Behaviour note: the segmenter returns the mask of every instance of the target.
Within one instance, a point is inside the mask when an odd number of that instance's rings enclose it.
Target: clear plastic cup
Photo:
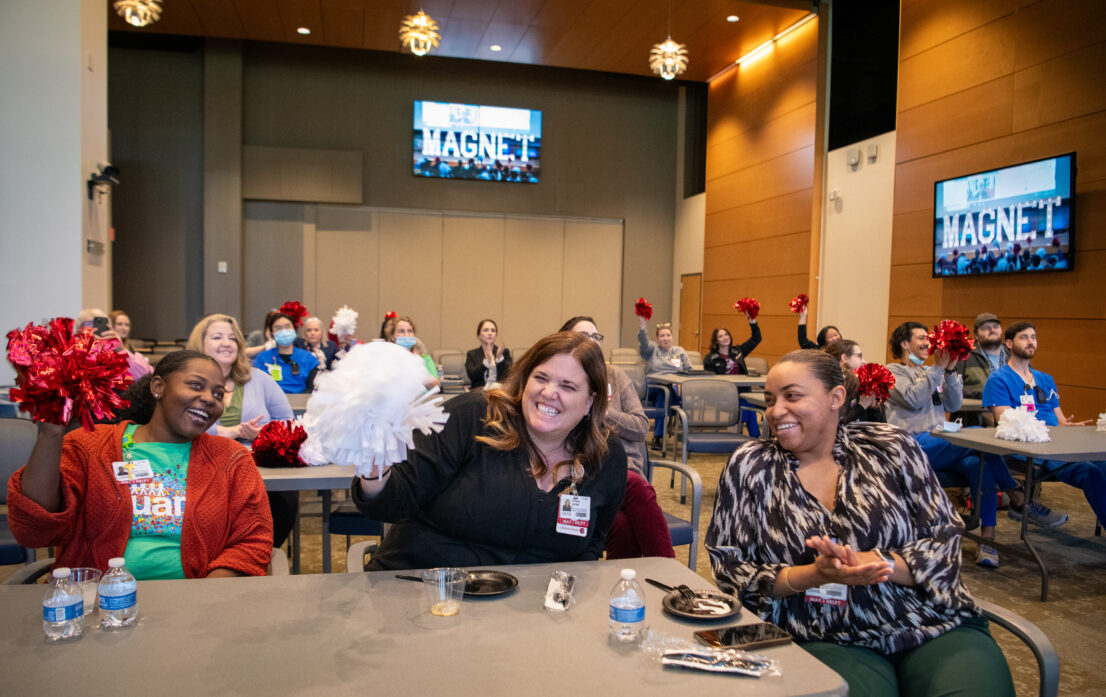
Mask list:
[[[431,615],[446,617],[455,615],[460,612],[465,587],[468,577],[468,573],[465,569],[443,567],[428,569],[422,573],[423,586]]]
[[[103,573],[99,569],[88,567],[71,568],[69,580],[81,589],[84,603],[84,614],[86,618],[97,606],[98,585]]]

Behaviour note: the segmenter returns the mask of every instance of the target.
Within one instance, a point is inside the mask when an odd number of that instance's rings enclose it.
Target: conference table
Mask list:
[[[259,469],[268,492],[317,490],[322,500],[322,561],[324,573],[331,573],[331,537],[329,533],[329,524],[332,500],[332,490],[339,489],[343,490],[348,489],[354,476],[354,467],[330,464],[318,466],[273,468],[263,467]],[[300,522],[298,516],[292,532],[294,551],[291,564],[293,574],[298,574],[300,570]]]
[[[326,696],[368,694],[468,697],[598,695],[729,697],[825,697],[848,694],[842,677],[791,643],[757,651],[778,661],[781,675],[756,678],[665,668],[637,647],[608,640],[608,597],[622,567],[634,567],[640,575],[668,583],[707,587],[704,580],[673,559],[647,558],[630,560],[497,567],[518,577],[518,587],[504,596],[465,600],[458,616],[443,618],[429,615],[421,584],[397,579],[392,572],[138,582],[138,625],[110,632],[86,625],[84,637],[69,643],[47,644],[41,625],[42,586],[0,586],[0,612],[6,628],[0,634],[0,666],[5,694],[125,695],[155,693],[162,696],[231,695],[270,697],[277,695]],[[663,592],[645,584],[647,625],[655,631],[690,641],[696,630],[755,621],[746,609],[739,619],[694,623],[669,617],[660,609]],[[576,576],[575,605],[566,612],[545,611],[542,601],[551,571],[561,569]]]
[[[1049,427],[1050,442],[1034,443],[1004,440],[995,436],[996,428],[972,428],[953,433],[936,430],[933,435],[944,439],[953,444],[980,452],[1004,456],[1011,455],[1023,458],[1025,479],[1024,490],[1027,501],[1033,489],[1034,477],[1034,465],[1047,460],[1066,462],[1095,461],[1106,460],[1106,432],[1098,432],[1094,426]],[[1019,539],[1026,550],[996,543],[997,548],[1029,555],[1037,564],[1041,573],[1041,600],[1046,602],[1048,591],[1048,574],[1047,567],[1028,536],[1028,519],[1023,515],[1020,528]],[[980,540],[977,536],[971,535],[972,539]]]

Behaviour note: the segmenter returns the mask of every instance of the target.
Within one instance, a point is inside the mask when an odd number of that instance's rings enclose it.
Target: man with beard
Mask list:
[[[991,313],[985,312],[978,315],[974,320],[975,346],[967,358],[957,366],[963,378],[963,398],[968,399],[981,399],[984,385],[990,374],[1006,364],[1007,359],[1005,347],[1003,343],[1002,325],[998,317]],[[978,425],[993,426],[990,413],[960,412],[955,416],[961,418],[965,426],[974,426]]]
[[[1005,331],[1005,346],[1009,355],[1008,363],[990,376],[985,385],[982,398],[984,408],[991,408],[997,422],[1006,409],[1023,407],[1049,426],[1086,426],[1090,421],[1075,421],[1073,416],[1065,416],[1061,408],[1055,382],[1051,376],[1031,367],[1030,363],[1037,351],[1037,337],[1034,325],[1028,322],[1018,322]],[[1042,467],[1057,480],[1081,489],[1099,520],[1106,521],[1106,462],[1086,462],[1066,463],[1055,461],[1045,461]],[[1020,521],[1021,514],[1011,508],[1010,517]],[[1031,502],[1029,508],[1040,506]]]

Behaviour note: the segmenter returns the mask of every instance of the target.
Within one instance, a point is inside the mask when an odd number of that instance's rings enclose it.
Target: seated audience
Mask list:
[[[388,469],[380,478],[356,478],[351,489],[354,502],[368,518],[393,523],[369,565],[370,569],[408,569],[441,566],[479,567],[487,565],[596,560],[602,554],[605,539],[624,496],[627,469],[623,446],[605,425],[607,378],[603,355],[596,343],[574,331],[546,336],[519,358],[502,388],[459,394],[444,405],[449,417],[442,431],[428,436],[416,431],[408,459]],[[559,512],[574,494],[588,499],[584,533],[570,535],[557,522]]]
[[[957,366],[963,378],[963,394],[965,399],[981,399],[984,385],[991,374],[1005,364],[1007,360],[1006,350],[1003,344],[1003,334],[1001,322],[997,316],[991,313],[980,313],[973,323],[975,338],[975,345],[968,358]],[[962,412],[954,414],[966,425],[994,426],[993,418],[989,412]]]
[[[130,413],[137,421],[95,426],[93,431],[76,430],[66,434],[65,426],[38,423],[38,439],[28,462],[8,480],[8,500],[10,528],[20,544],[33,548],[55,546],[56,567],[93,567],[106,570],[109,558],[124,557],[129,570],[139,579],[192,578],[265,574],[271,556],[272,524],[263,481],[248,451],[241,444],[205,433],[222,415],[223,375],[215,360],[195,351],[181,351],[164,356],[151,375],[132,385]]]
[[[395,343],[421,358],[426,366],[427,371],[433,379],[433,384],[438,384],[438,371],[432,356],[419,341],[415,334],[415,325],[412,318],[408,316],[399,316],[386,320],[382,330],[383,335],[385,340]]]
[[[136,351],[130,340],[131,322],[129,316],[121,310],[115,310],[109,314],[110,328],[114,331],[127,355],[130,375],[136,380],[153,371],[152,366],[144,355]]]
[[[988,623],[960,579],[962,525],[914,438],[890,425],[869,423],[839,424],[846,397],[840,364],[822,351],[805,350],[787,353],[770,370],[765,388],[767,420],[775,437],[750,441],[736,451],[722,473],[705,543],[720,587],[738,596],[748,610],[790,632],[800,646],[842,675],[853,697],[1015,695],[1006,659],[988,631]]]
[[[828,344],[823,350],[839,361],[844,378],[847,396],[846,404],[842,409],[842,423],[850,423],[855,421],[876,422],[887,422],[882,405],[873,396],[859,394],[859,382],[854,372],[864,364],[862,349],[857,342],[845,339],[839,339]]]
[[[272,336],[276,346],[261,352],[252,360],[254,366],[267,372],[287,394],[296,394],[312,391],[314,378],[320,363],[312,353],[294,346],[296,335],[293,321],[288,315],[279,312],[268,314],[265,334]]]
[[[202,352],[215,360],[222,372],[224,383],[222,416],[208,429],[208,433],[233,439],[248,446],[253,442],[261,428],[270,421],[292,419],[294,414],[287,397],[270,375],[252,366],[244,351],[244,340],[236,320],[228,315],[214,314],[203,318],[193,329],[187,343],[187,349]],[[299,491],[268,492],[269,504],[273,519],[273,547],[283,546],[295,522],[299,506]]]
[[[897,380],[886,405],[887,421],[913,435],[935,470],[949,469],[959,472],[966,478],[974,491],[978,481],[979,454],[934,435],[930,432],[942,428],[946,418],[945,413],[958,411],[962,402],[962,381],[955,369],[956,360],[944,352],[936,352],[934,365],[928,368],[923,367],[929,355],[928,329],[919,322],[901,323],[893,332],[890,343],[892,355],[901,361],[887,365]],[[1002,458],[996,455],[984,454],[983,487],[980,493],[981,537],[993,539],[996,520],[998,486],[1009,493],[1012,507],[1021,508],[1024,501],[1017,483],[1011,476]],[[984,567],[998,568],[998,553],[992,546],[984,544],[978,548],[976,563]],[[1030,509],[1031,520],[1043,525],[1056,525],[1052,518],[1038,516]]]
[[[1035,326],[1028,322],[1018,322],[1006,329],[1004,343],[1009,359],[1007,363],[990,375],[983,390],[983,407],[992,409],[996,421],[1009,408],[1023,408],[1034,413],[1037,419],[1052,427],[1088,425],[1091,421],[1076,421],[1073,416],[1066,416],[1061,408],[1055,381],[1050,375],[1032,367],[1030,361],[1036,356],[1038,343]],[[1106,521],[1106,461],[1068,463],[1056,461],[1045,461],[1042,466],[1055,479],[1082,490],[1099,521]],[[1030,520],[1054,520],[1053,525],[1061,525],[1069,517],[1065,514],[1052,514],[1047,507],[1034,501],[1030,503]],[[1021,511],[1011,508],[1009,516],[1020,521]]]
[[[638,336],[640,356],[646,361],[646,373],[666,373],[687,372],[692,370],[689,358],[682,347],[673,345],[673,335],[670,323],[659,323],[656,329],[656,342],[649,340],[646,331],[646,320],[639,317],[640,325]],[[659,449],[667,415],[655,420],[652,447]],[[655,406],[661,406],[664,402],[664,394],[657,393]],[[671,404],[678,404],[678,393],[674,390]]]
[[[303,336],[296,338],[293,345],[312,353],[319,362],[322,370],[330,370],[339,346],[328,340],[327,333],[320,318],[311,316],[304,319],[302,330]]]
[[[657,501],[655,491],[644,475],[644,461],[649,423],[632,380],[617,365],[608,365],[606,425],[622,440],[628,467],[625,498],[606,538],[606,558],[613,559],[652,556],[675,557],[672,544],[667,522]],[[603,339],[591,317],[578,315],[566,321],[560,331],[580,332],[601,346]]]
[[[491,318],[479,321],[477,335],[481,346],[467,351],[465,369],[470,381],[471,390],[481,389],[486,385],[505,380],[512,364],[511,351],[504,346],[495,345],[498,332],[497,324]]]
[[[834,325],[827,325],[821,328],[817,335],[817,342],[811,342],[807,337],[806,325],[807,315],[806,308],[802,312],[798,313],[798,325],[797,336],[800,349],[807,349],[824,348],[826,345],[842,338],[840,331]]]
[[[266,314],[262,329],[250,332],[246,339],[245,355],[252,360],[261,352],[275,348],[276,344],[270,329],[273,319],[276,315],[280,314],[278,310],[273,310]]]

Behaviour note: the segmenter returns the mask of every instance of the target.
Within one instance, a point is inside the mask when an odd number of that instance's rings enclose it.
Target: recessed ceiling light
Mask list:
[[[727,22],[734,23],[740,20],[739,16],[735,15],[729,15],[726,19]]]
[[[502,50],[501,46],[497,44],[494,44],[489,47],[491,51],[496,52],[498,52]]]
[[[305,27],[299,27],[298,29],[297,27],[297,32],[302,35],[308,35],[312,32],[309,28]]]

